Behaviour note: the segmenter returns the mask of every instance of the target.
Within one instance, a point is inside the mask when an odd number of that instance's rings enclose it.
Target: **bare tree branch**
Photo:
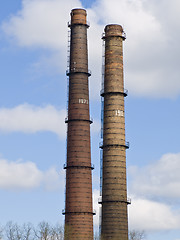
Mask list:
[[[22,231],[19,225],[10,221],[10,222],[7,223],[5,227],[6,236],[8,240],[21,240],[22,238]]]
[[[146,236],[145,232],[144,231],[132,230],[129,232],[129,240],[144,240]]]

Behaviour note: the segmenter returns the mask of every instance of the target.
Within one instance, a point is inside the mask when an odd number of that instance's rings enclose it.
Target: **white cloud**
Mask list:
[[[179,25],[180,21],[179,8],[179,1],[175,0],[170,2],[168,0],[160,1],[134,0],[99,0],[94,3],[88,11],[88,18],[91,24],[90,30],[88,30],[89,42],[89,65],[93,73],[90,79],[91,93],[91,97],[95,98],[99,98],[101,67],[101,57],[102,53],[101,40],[101,34],[105,25],[111,23],[118,23],[123,25],[127,34],[127,40],[124,45],[125,67],[125,78],[126,86],[131,94],[136,96],[173,98],[179,95],[180,91],[180,84],[179,77],[180,73],[179,66],[179,44],[180,38]],[[24,0],[21,10],[2,25],[5,32],[10,36],[16,39],[20,46],[32,47],[33,46],[52,50],[52,58],[57,60],[53,61],[57,66],[57,62],[61,63],[61,70],[65,70],[67,42],[67,22],[70,18],[69,14],[72,8],[83,6],[79,0],[64,1],[60,0]]]
[[[98,200],[100,196],[100,194],[99,190],[95,189],[93,191],[93,209],[95,210],[96,214],[93,219],[94,226],[98,227],[99,225],[99,220],[100,208],[100,204],[98,204]]]
[[[61,138],[65,138],[66,134],[66,125],[64,121],[67,113],[66,110],[60,110],[51,105],[49,105],[42,107],[38,107],[33,105],[27,104],[23,104],[17,106],[13,108],[0,108],[0,132],[6,133],[7,132],[17,132],[30,133],[34,133],[42,131],[48,131],[52,132],[56,134]],[[92,125],[91,126],[92,133],[100,132],[100,123],[98,120],[94,120]]]
[[[35,46],[53,49],[58,49],[62,48],[66,45],[67,27],[67,23],[69,20],[70,16],[69,16],[71,8],[75,6],[81,7],[81,4],[79,0],[71,0],[67,1],[57,0],[23,0],[22,5],[22,9],[15,15],[10,18],[9,22],[5,22],[2,26],[5,32],[9,35],[15,37],[19,45],[29,47]]]
[[[91,132],[94,133],[100,133],[101,128],[101,124],[100,121],[99,121],[95,119],[94,121],[93,119],[93,124],[91,124]]]
[[[35,164],[31,162],[23,163],[19,161],[15,162],[9,162],[6,160],[0,160],[0,187],[3,188],[7,189],[12,188],[31,188],[39,186],[40,182],[42,181],[43,175],[37,168]]]
[[[180,19],[179,14],[175,11],[175,17],[172,9],[179,9],[179,2],[175,1],[168,3],[168,1],[161,1],[161,2],[142,0],[131,1],[125,0],[114,0],[110,1],[106,0],[101,0],[95,5],[94,10],[99,17],[99,22],[106,24],[113,23],[118,23],[124,25],[124,28],[127,34],[127,39],[124,44],[125,66],[125,78],[126,86],[131,94],[138,96],[159,97],[166,97],[170,98],[176,96],[180,93],[179,72],[178,62],[179,56],[178,43],[180,39],[180,33],[177,27],[172,26],[175,18],[176,26]],[[165,8],[165,14],[161,12]],[[168,22],[167,19],[167,14],[168,16]]]
[[[129,190],[132,201],[131,205],[128,205],[129,229],[143,230],[148,233],[154,231],[163,231],[178,230],[180,225],[180,209],[178,205],[179,198],[180,178],[179,174],[180,170],[180,153],[174,154],[169,153],[162,156],[162,158],[153,164],[142,168],[136,167],[130,167],[128,175],[131,175],[131,179],[129,183]],[[94,209],[96,209],[97,214],[94,218],[94,225],[98,226],[99,221],[99,217],[100,211],[98,201],[99,195],[99,191],[95,189],[93,192],[93,197]]]
[[[129,227],[129,229],[134,229],[142,231],[143,230],[146,232],[153,231],[157,231],[172,230],[179,229],[180,223],[180,209],[174,209],[171,205],[155,201],[149,200],[145,198],[136,197],[134,194],[132,197],[132,201],[131,205],[128,205]],[[100,205],[98,204],[99,194],[99,190],[95,189],[94,188],[93,195],[93,207],[96,211],[96,216],[94,216],[94,225],[96,229],[99,225],[99,220],[100,220],[99,216],[100,212]]]
[[[64,110],[59,110],[54,107],[55,106],[48,105],[43,107],[39,107],[27,104],[23,104],[12,108],[0,108],[0,131],[3,132],[16,132],[18,131],[26,133],[33,133],[41,131],[50,131],[57,134],[60,137],[65,137],[66,131],[66,126],[64,122],[65,117],[66,115],[66,111]]]
[[[58,191],[63,189],[64,191],[65,181],[65,172],[66,171],[62,170],[59,172],[57,171],[55,167],[51,167],[51,168],[44,172],[44,175],[42,183],[44,184],[44,188],[48,191],[54,191],[58,190]]]
[[[168,230],[179,229],[180,223],[180,212],[177,211],[172,209],[171,206],[161,203],[141,198],[138,198],[134,197],[132,203],[129,207],[129,221],[130,229],[145,230],[145,231]]]
[[[60,187],[65,185],[63,183],[64,181],[64,174],[59,175],[54,167],[51,168],[44,172],[37,168],[36,164],[32,162],[28,161],[29,162],[25,162],[21,160],[13,161],[9,161],[5,159],[0,159],[0,187],[1,189],[16,190],[26,190],[33,189],[38,187],[42,187],[47,190],[49,191],[53,191],[62,188]]]
[[[2,27],[3,31],[15,42],[21,47],[38,48],[42,48],[45,50],[49,50],[46,58],[46,53],[44,52],[43,56],[41,56],[35,61],[36,67],[38,63],[40,68],[46,69],[50,68],[51,71],[54,71],[52,64],[54,64],[54,68],[56,68],[58,72],[60,71],[64,73],[66,69],[67,50],[68,40],[68,30],[67,23],[70,19],[70,12],[72,8],[78,7],[82,7],[82,6],[79,0],[70,0],[66,1],[60,0],[22,0],[22,9],[18,12],[10,17],[9,21],[3,22]]]
[[[129,219],[130,229],[135,229],[149,231],[157,231],[172,230],[179,229],[180,223],[180,215],[179,200],[180,194],[178,190],[180,187],[180,174],[179,176],[180,168],[180,153],[175,154],[171,153],[163,155],[160,159],[153,163],[143,167],[131,166],[128,170],[128,174],[130,177],[128,191],[129,189],[129,195],[131,195],[132,203],[128,208],[129,212]]]
[[[129,168],[129,174],[131,175],[132,179],[129,184],[130,192],[139,196],[147,197],[151,199],[155,199],[159,198],[169,200],[179,201],[180,193],[177,189],[180,189],[180,153],[175,154],[169,153],[162,156],[159,160],[152,164],[142,168],[138,167],[133,167],[133,166]]]

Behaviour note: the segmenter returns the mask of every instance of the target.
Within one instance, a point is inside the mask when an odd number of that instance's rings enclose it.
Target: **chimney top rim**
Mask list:
[[[87,13],[86,9],[82,8],[75,8],[71,10],[71,15],[74,14],[80,14],[87,15]]]
[[[122,25],[118,24],[109,24],[105,26],[104,31],[111,29],[115,29],[122,30],[123,32],[123,28]]]

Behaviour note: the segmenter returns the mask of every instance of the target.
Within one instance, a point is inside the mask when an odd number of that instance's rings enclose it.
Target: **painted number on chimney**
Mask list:
[[[88,104],[88,100],[86,99],[79,99],[79,103],[82,104]]]
[[[115,110],[115,115],[118,116],[124,116],[124,114],[122,110]]]

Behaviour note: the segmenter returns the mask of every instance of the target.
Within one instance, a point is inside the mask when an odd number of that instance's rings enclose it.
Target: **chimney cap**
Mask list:
[[[71,21],[69,25],[68,26],[70,27],[74,25],[86,25],[86,27],[89,27],[89,24],[87,24],[87,13],[85,9],[78,8],[72,9],[70,16],[71,14]]]
[[[87,13],[85,9],[81,8],[75,8],[71,10],[71,15],[80,14],[78,15],[83,15],[87,16]]]
[[[105,26],[104,30],[105,34],[103,34],[103,38],[111,37],[115,36],[119,37],[123,37],[124,39],[124,31],[122,26],[118,24],[109,24]]]

